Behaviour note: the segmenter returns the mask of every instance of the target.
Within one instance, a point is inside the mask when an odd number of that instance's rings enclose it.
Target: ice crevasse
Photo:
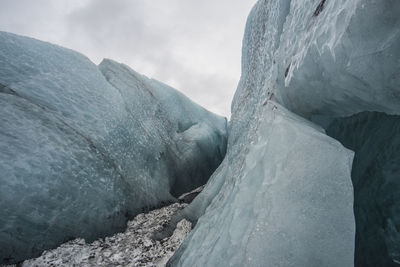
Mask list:
[[[34,256],[67,240],[78,237],[90,240],[122,230],[128,219],[142,211],[172,201],[181,194],[204,184],[223,158],[226,150],[227,123],[226,119],[209,112],[169,86],[139,74],[128,67],[110,60],[104,60],[98,67],[77,52],[37,40],[0,31],[0,251],[0,263],[12,263]]]
[[[229,130],[227,155],[202,192],[180,215],[197,222],[195,228],[169,262],[170,266],[393,266],[400,262],[398,196],[398,161],[396,164],[399,131],[396,114],[400,114],[400,2],[396,0],[381,1],[369,0],[259,0],[249,15],[243,40],[242,61],[242,75],[232,103],[232,114]],[[387,131],[384,135],[380,134],[377,125]],[[376,144],[372,146],[371,137],[376,138]],[[357,152],[352,166],[353,154],[350,150]],[[356,198],[353,198],[353,184]],[[363,128],[362,122],[369,124]]]

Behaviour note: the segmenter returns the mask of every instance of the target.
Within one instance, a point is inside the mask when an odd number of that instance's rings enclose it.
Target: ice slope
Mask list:
[[[356,243],[355,250],[355,265],[362,267],[385,266],[397,266],[400,262],[400,170],[399,166],[400,160],[400,117],[376,112],[365,112],[346,118],[338,118],[332,121],[327,128],[327,134],[340,141],[346,147],[356,152],[353,165],[352,176],[355,192]]]
[[[127,67],[111,61],[104,61],[99,68],[82,55],[71,50],[36,40],[0,31],[0,160],[0,263],[14,262],[32,256],[72,238],[79,237],[91,240],[122,229],[129,218],[145,209],[173,200],[180,192],[195,188],[204,183],[225,155],[226,129],[226,119],[210,113],[170,87],[135,73]]]
[[[256,232],[256,228],[253,222],[257,221],[257,216],[244,212],[242,220],[227,220],[222,214],[233,214],[235,209],[242,209],[242,203],[239,196],[242,188],[249,188],[257,175],[246,171],[246,163],[253,143],[260,142],[257,132],[263,125],[266,115],[264,108],[270,100],[275,101],[289,110],[308,119],[322,116],[318,122],[325,127],[334,117],[351,115],[363,111],[380,111],[398,115],[400,108],[399,98],[400,86],[400,2],[396,0],[381,1],[371,0],[283,0],[279,1],[259,0],[250,13],[247,23],[243,41],[242,62],[242,75],[232,103],[232,114],[230,123],[227,154],[223,162],[210,179],[204,190],[184,211],[182,216],[195,221],[200,218],[196,227],[189,238],[170,261],[170,265],[183,266],[189,262],[200,267],[204,260],[210,263],[219,263],[223,266],[241,266],[248,261],[247,253],[254,249],[246,243],[237,244],[239,234],[246,238],[248,233]],[[336,266],[353,266],[353,261],[346,257],[346,262],[334,261],[327,265],[320,264],[318,253],[313,253],[312,244],[300,242],[305,251],[309,245],[309,254],[297,257],[298,262],[310,260],[309,264],[303,265],[292,262],[270,264],[270,260],[275,260],[275,253],[260,253],[251,259],[260,264],[255,266]],[[288,249],[285,236],[271,244],[268,239],[260,240],[257,244],[261,249],[271,247]],[[337,174],[328,161],[316,161],[308,164],[309,169],[325,168],[330,171],[331,179],[337,179]],[[219,226],[213,234],[217,237],[206,237],[205,229],[213,222]],[[254,188],[248,191],[246,197],[256,201],[256,193],[264,189]],[[299,194],[305,188],[300,187],[290,192],[283,191],[275,194]],[[320,202],[316,201],[303,209],[324,208]],[[283,153],[291,148],[291,143],[287,142],[288,147],[275,143]],[[231,199],[240,199],[229,206],[224,198],[229,195]],[[218,250],[225,249],[220,255],[209,253],[211,247]],[[317,150],[317,147],[304,145],[304,152]],[[314,232],[318,232],[327,225],[315,224]],[[330,253],[340,260],[340,252],[333,249]],[[266,164],[260,171],[269,172],[272,166]],[[346,245],[349,251],[354,246],[348,238]],[[280,216],[287,214],[286,207],[277,212]],[[195,259],[194,254],[203,255],[208,259]],[[348,217],[340,219],[349,222],[353,216],[349,212]],[[226,228],[235,230],[228,233],[220,233]],[[313,180],[320,186],[324,187],[325,182]],[[265,223],[275,222],[272,216]],[[327,224],[336,225],[337,221],[333,220]],[[249,203],[248,211],[253,209],[253,204]],[[298,178],[294,174],[290,179],[294,181]],[[312,238],[313,233],[309,232],[307,238]],[[293,220],[293,227],[296,227],[297,220]],[[306,120],[298,124],[310,124]],[[300,162],[307,157],[298,157]],[[354,200],[350,196],[348,205]],[[265,135],[265,141],[272,137]],[[265,230],[275,231],[273,227]],[[249,224],[243,227],[243,221]],[[303,211],[298,210],[299,217]],[[234,259],[228,256],[235,255]],[[217,219],[222,221],[219,225]]]
[[[255,140],[248,146],[239,172],[234,175],[227,174],[224,178],[224,183],[205,213],[199,220],[196,227],[183,244],[170,262],[173,266],[352,266],[354,253],[354,236],[355,226],[353,212],[353,191],[350,176],[353,153],[345,148],[337,141],[325,135],[323,130],[292,113],[276,103],[269,101],[264,107],[255,135]]]

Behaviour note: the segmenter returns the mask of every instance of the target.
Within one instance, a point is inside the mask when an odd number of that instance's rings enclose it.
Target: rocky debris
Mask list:
[[[40,257],[33,259],[24,261],[21,265],[25,267],[42,266],[146,266],[164,266],[175,250],[179,247],[183,240],[190,231],[192,224],[186,220],[181,220],[178,224],[172,235],[161,240],[153,240],[151,237],[152,233],[161,229],[168,224],[173,214],[187,206],[187,204],[177,203],[150,212],[137,215],[132,221],[128,222],[126,231],[104,239],[100,239],[88,245],[84,239],[76,239],[63,244],[59,247],[53,250],[45,251]]]

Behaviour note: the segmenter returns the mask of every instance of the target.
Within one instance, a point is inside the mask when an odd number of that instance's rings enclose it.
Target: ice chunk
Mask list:
[[[345,148],[337,141],[325,135],[323,130],[288,111],[279,105],[270,101],[263,108],[263,117],[259,120],[255,143],[249,144],[243,162],[231,162],[227,169],[236,164],[240,166],[240,172],[224,177],[224,183],[220,190],[198,222],[195,228],[170,262],[174,266],[353,266],[355,226],[353,212],[353,191],[350,176],[353,153]],[[213,177],[213,181],[220,179],[226,173],[219,172]]]
[[[211,113],[200,107],[172,88],[138,74],[127,67],[109,60],[102,63],[100,69],[85,57],[71,50],[36,40],[0,31],[0,158],[0,263],[15,262],[39,253],[71,238],[80,237],[90,240],[122,229],[127,219],[145,209],[173,200],[182,193],[204,184],[223,158],[226,148],[226,119]]]
[[[205,185],[202,186],[197,188],[191,191],[180,196],[178,199],[180,203],[188,203],[192,202],[195,197],[203,191]]]

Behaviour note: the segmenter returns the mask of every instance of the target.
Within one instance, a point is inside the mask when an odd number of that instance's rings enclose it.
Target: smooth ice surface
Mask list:
[[[355,226],[353,212],[353,190],[350,177],[353,152],[344,148],[339,142],[325,135],[324,131],[278,105],[270,101],[263,107],[263,117],[259,122],[259,127],[256,131],[256,138],[248,147],[239,173],[234,176],[226,176],[221,189],[197,224],[195,228],[175,255],[170,264],[177,266],[353,266]]]
[[[344,146],[355,151],[355,155],[352,172],[352,178],[354,187],[355,201],[354,205],[356,226],[355,266],[360,267],[391,266],[398,266],[400,259],[400,172],[399,164],[400,160],[400,116],[387,115],[383,113],[371,112],[364,112],[347,118],[338,118],[332,121],[327,130],[327,134],[340,141]]]
[[[36,40],[0,31],[0,163],[0,262],[14,262],[39,253],[72,238],[81,237],[90,240],[122,229],[129,218],[145,209],[173,200],[181,193],[197,187],[205,182],[224,156],[226,143],[226,119],[210,113],[170,87],[136,73],[125,66],[106,59],[99,68],[82,55],[71,50]]]

